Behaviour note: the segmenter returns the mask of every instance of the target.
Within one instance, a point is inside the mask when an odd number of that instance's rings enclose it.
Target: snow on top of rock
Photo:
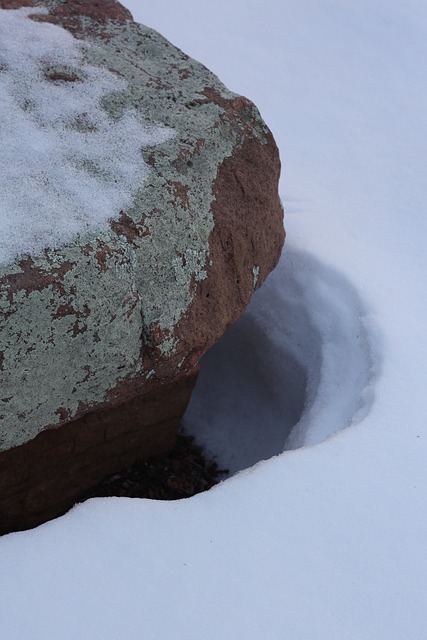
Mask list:
[[[38,255],[45,249],[63,245],[81,233],[105,227],[111,219],[119,216],[121,210],[131,205],[133,196],[147,176],[148,168],[142,157],[141,148],[164,142],[172,136],[172,130],[160,126],[153,127],[144,122],[136,110],[125,110],[120,120],[112,120],[102,105],[102,100],[112,93],[123,92],[127,84],[111,71],[86,63],[83,52],[89,45],[78,40],[65,30],[49,23],[33,21],[27,17],[36,10],[28,9],[0,10],[0,263],[5,264],[24,254]]]

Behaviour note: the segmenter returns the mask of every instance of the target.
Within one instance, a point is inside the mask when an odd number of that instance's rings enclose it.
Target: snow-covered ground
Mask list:
[[[427,636],[427,448],[425,387],[427,379],[427,251],[426,109],[427,5],[421,0],[262,0],[219,0],[201,3],[196,0],[127,0],[135,18],[154,28],[216,72],[230,88],[255,100],[281,148],[284,169],[281,190],[286,210],[287,246],[280,266],[256,297],[247,314],[207,359],[200,387],[186,420],[233,471],[287,447],[283,454],[238,473],[209,492],[178,502],[99,498],[77,506],[64,517],[33,530],[0,539],[0,639],[5,640],[116,640],[120,638],[267,640],[424,640]],[[218,434],[214,439],[197,426],[208,418]],[[228,455],[237,442],[242,456]]]

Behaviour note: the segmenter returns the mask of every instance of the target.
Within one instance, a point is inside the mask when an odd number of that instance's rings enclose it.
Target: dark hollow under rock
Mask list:
[[[187,498],[210,489],[224,479],[228,471],[219,467],[215,460],[209,458],[202,448],[194,442],[194,437],[180,433],[173,449],[162,456],[157,456],[137,460],[130,466],[106,478],[96,487],[87,493],[87,498],[111,496],[144,498],[160,500],[171,500]]]

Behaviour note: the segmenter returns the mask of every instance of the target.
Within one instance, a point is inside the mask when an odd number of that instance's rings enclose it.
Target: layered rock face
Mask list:
[[[277,190],[280,162],[273,138],[253,103],[228,91],[214,75],[149,28],[135,23],[126,9],[112,0],[97,3],[90,0],[0,0],[0,20],[8,37],[0,38],[0,80],[11,103],[12,115],[8,136],[0,131],[5,167],[0,200],[1,224],[4,228],[0,259],[0,533],[30,527],[62,513],[104,477],[142,457],[162,453],[173,446],[176,431],[195,382],[200,357],[238,317],[278,260],[284,238],[281,206]],[[21,35],[27,42],[28,63],[14,67],[14,45]],[[26,169],[13,138],[17,119],[16,137],[25,150]],[[27,83],[25,73],[33,74],[38,83]]]

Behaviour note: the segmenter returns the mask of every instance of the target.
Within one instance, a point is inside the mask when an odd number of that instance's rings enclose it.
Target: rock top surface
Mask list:
[[[99,98],[97,107],[115,130],[128,117],[140,127],[140,152],[145,170],[136,169],[125,205],[95,224],[84,219],[70,239],[20,255],[0,267],[0,451],[31,441],[42,430],[68,423],[92,411],[119,404],[195,372],[200,357],[239,315],[277,262],[284,239],[282,210],[277,190],[281,162],[272,136],[253,103],[228,91],[216,76],[154,31],[133,21],[129,11],[113,0],[95,2],[88,0],[58,1],[0,0],[0,23],[7,11],[33,7],[24,18],[38,25],[68,31],[78,43],[80,54],[70,65],[47,60],[43,82],[52,83],[53,89],[65,92],[87,80],[95,67],[118,81]],[[65,125],[81,134],[89,150],[100,126],[85,119],[85,114],[76,112]],[[104,180],[105,191],[109,189],[108,179],[98,175],[88,150],[88,162],[77,161],[77,179]],[[34,101],[24,102],[20,103],[25,117],[36,119]],[[150,133],[160,129],[170,134],[150,141]],[[0,75],[5,72],[0,41]],[[58,198],[58,216],[65,216]],[[130,156],[124,146],[123,163]]]

